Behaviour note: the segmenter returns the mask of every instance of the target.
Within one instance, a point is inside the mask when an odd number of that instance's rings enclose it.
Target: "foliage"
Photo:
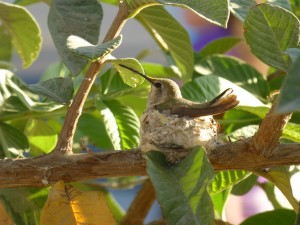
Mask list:
[[[298,1],[278,0],[266,0],[257,6],[255,0],[201,0],[197,1],[177,0],[124,0],[124,7],[129,10],[126,19],[136,19],[149,33],[161,49],[161,53],[166,59],[166,64],[156,64],[137,58],[118,58],[114,50],[123,44],[121,35],[99,44],[98,39],[102,20],[105,15],[101,7],[102,3],[119,4],[116,0],[89,1],[77,0],[48,0],[42,1],[49,5],[48,27],[61,60],[55,64],[49,66],[37,84],[28,85],[15,75],[12,62],[12,53],[14,49],[22,60],[24,69],[32,65],[41,50],[42,39],[39,25],[25,6],[41,2],[38,0],[18,0],[13,4],[0,1],[0,154],[2,158],[33,157],[49,153],[56,145],[67,109],[78,89],[79,84],[91,63],[97,61],[105,62],[106,67],[100,71],[85,103],[82,116],[79,121],[74,140],[74,150],[82,138],[97,151],[108,150],[133,149],[139,146],[139,117],[146,106],[145,101],[148,94],[149,86],[142,77],[119,65],[124,65],[147,75],[175,79],[181,82],[182,93],[185,98],[195,101],[203,102],[210,100],[227,88],[232,87],[239,98],[240,105],[217,118],[225,134],[232,140],[237,140],[252,136],[265,116],[272,102],[272,95],[282,87],[276,112],[295,112],[292,119],[283,132],[281,142],[295,143],[300,141],[300,122],[299,118],[300,100],[299,90],[300,69],[299,43],[300,31],[299,17],[300,6]],[[291,176],[298,172],[290,167],[280,167],[269,170],[254,172],[270,181],[266,186],[250,171],[222,171],[214,173],[203,148],[195,149],[182,161],[175,165],[169,165],[164,156],[157,152],[147,153],[147,171],[157,193],[157,197],[162,209],[163,215],[168,224],[212,224],[214,218],[222,219],[225,204],[229,194],[244,195],[256,186],[261,187],[266,193],[275,210],[255,215],[245,220],[242,224],[293,224],[297,217],[294,211],[285,209],[280,205],[273,192],[275,187],[279,188],[297,212],[298,204],[294,196],[290,182]],[[123,211],[110,193],[100,187],[103,181],[95,180],[96,188],[89,183],[73,184],[73,186],[59,182],[51,188],[35,189],[28,188],[0,189],[1,203],[16,224],[104,224],[98,222],[106,220],[105,224],[118,224],[124,215]],[[229,37],[213,40],[198,52],[193,52],[192,45],[186,29],[163,7],[167,5],[186,8],[214,25],[231,28],[228,22],[230,12],[244,27],[244,38]],[[268,73],[264,75],[242,59],[226,54],[234,48],[241,52],[239,44],[244,42],[249,46],[253,54],[270,67]],[[139,178],[123,178],[130,184],[134,184]],[[105,182],[112,184],[121,181],[112,179]],[[0,213],[0,221],[7,215]],[[82,190],[72,187],[78,185]]]

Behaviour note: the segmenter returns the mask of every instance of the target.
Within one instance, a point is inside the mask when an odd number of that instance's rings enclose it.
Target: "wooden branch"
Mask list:
[[[272,152],[279,143],[279,139],[281,136],[284,128],[291,116],[291,113],[285,114],[275,114],[274,111],[276,107],[278,101],[278,97],[273,104],[270,110],[260,125],[259,129],[258,130],[255,134],[252,139],[252,146],[251,150],[255,153],[260,153],[267,157],[273,154],[272,153]]]
[[[87,154],[73,154],[69,155],[51,154],[36,158],[20,159],[4,159],[0,160],[0,188],[15,187],[22,187],[26,186],[37,187],[47,186],[60,180],[64,180],[66,182],[70,182],[86,180],[98,178],[103,178],[123,176],[141,176],[146,175],[146,161],[141,152],[136,150],[128,151],[112,151],[103,153]],[[208,152],[208,157],[215,170],[223,170],[238,169],[249,170],[265,168],[276,166],[300,164],[300,144],[280,144],[274,150],[272,155],[267,158],[262,155],[258,155],[250,151],[251,145],[250,146],[251,138],[245,140],[231,143],[227,143],[220,145]],[[185,150],[179,150],[177,151],[188,152]]]
[[[154,188],[150,180],[148,179],[147,179],[131,204],[128,210],[126,215],[123,219],[120,225],[142,225],[144,224],[144,220],[148,213],[154,201],[156,196]]]
[[[102,68],[103,62],[96,61],[91,63],[86,75],[81,84],[71,104],[68,109],[66,117],[56,146],[52,153],[53,154],[59,153],[66,154],[71,154],[72,152],[73,138],[76,130],[77,124],[83,108],[85,102],[92,86],[95,80],[97,75]],[[108,41],[112,39],[117,36],[124,25],[127,19],[128,15],[128,10],[126,4],[122,1],[120,4],[119,9],[114,20],[107,33],[103,41],[104,42]]]

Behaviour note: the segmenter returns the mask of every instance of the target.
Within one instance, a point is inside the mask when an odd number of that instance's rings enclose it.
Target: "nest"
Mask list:
[[[195,118],[183,117],[179,117],[176,115],[170,115],[167,111],[162,113],[153,109],[151,109],[144,112],[141,119],[141,144],[140,146],[143,152],[154,150],[163,151],[163,149],[190,149],[197,146],[202,146],[208,148],[215,142],[217,134],[219,127],[218,123],[214,120],[212,116],[199,117]]]

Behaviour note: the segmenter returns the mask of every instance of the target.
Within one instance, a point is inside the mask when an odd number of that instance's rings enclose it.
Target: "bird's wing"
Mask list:
[[[234,91],[231,89],[226,89],[226,90],[209,102],[204,103],[200,103],[186,104],[178,104],[178,105],[171,108],[170,113],[173,114],[180,116],[195,117],[199,117],[203,116],[214,115],[223,113],[228,110],[233,108],[239,104],[239,101],[237,100],[237,96],[232,93]]]

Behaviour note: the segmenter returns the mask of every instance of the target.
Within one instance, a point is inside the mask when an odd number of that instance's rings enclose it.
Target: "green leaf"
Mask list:
[[[48,98],[53,101],[63,104],[68,104],[72,98],[74,90],[73,86],[73,82],[71,78],[69,77],[64,77],[66,78],[61,77],[57,77],[44,81],[40,81],[39,83],[30,85],[28,87],[31,91],[39,95],[41,95]]]
[[[229,18],[229,4],[227,0],[200,0],[196,1],[184,0],[156,0],[159,2],[165,4],[178,6],[183,7],[185,7],[191,10],[210,22],[220,26],[227,27],[227,23]]]
[[[218,193],[212,194],[211,196],[213,203],[217,218],[222,218],[224,208],[228,197],[230,193],[230,189],[227,189],[223,191]]]
[[[58,135],[56,131],[49,125],[45,122],[41,120],[33,119],[32,119],[28,121],[24,132],[27,137],[29,141],[30,149],[30,155],[33,156],[37,156],[44,153],[48,153],[52,151],[54,148],[56,144],[58,139]]]
[[[153,77],[157,77],[161,78],[165,77],[166,78],[178,78],[178,74],[176,74],[172,68],[164,66],[160,64],[150,63],[142,63],[142,66],[147,76]]]
[[[206,57],[209,56],[216,54],[223,54],[225,53],[240,43],[241,39],[236,37],[221,37],[223,38],[216,39],[212,41],[209,43],[197,53],[197,55],[199,54]]]
[[[195,71],[203,75],[216,75],[224,78],[236,84],[254,94],[260,97],[265,98],[269,95],[269,87],[267,82],[261,74],[254,68],[250,65],[239,59],[234,57],[221,55],[214,55],[200,62],[195,65]]]
[[[73,75],[78,75],[84,68],[87,65],[88,61],[76,55],[72,54],[69,50],[66,45],[67,38],[71,35],[79,36],[83,38],[89,42],[93,44],[97,44],[98,40],[100,26],[102,19],[102,15],[103,15],[101,6],[97,0],[83,1],[85,0],[64,0],[66,1],[53,0],[50,9],[48,17],[48,26],[55,45],[59,54],[63,60],[65,64],[69,69]]]
[[[117,100],[108,101],[104,102],[97,101],[97,106],[100,111],[100,113],[103,118],[105,127],[108,134],[113,144],[115,150],[131,149],[138,147],[139,143],[139,131],[140,123],[138,118],[132,109],[130,107],[120,104]]]
[[[252,94],[229,81],[217,76],[209,75],[210,76],[197,77],[192,81],[185,84],[181,89],[183,96],[184,97],[190,100],[200,102],[205,102],[214,98],[223,91],[228,88],[232,88],[234,92],[237,96],[239,101],[240,101],[240,105],[257,106],[263,106],[263,104],[255,97]]]
[[[5,188],[7,189],[2,188],[0,191],[0,199],[7,211],[11,216],[15,223],[19,225],[28,225],[39,224],[40,217],[40,213],[41,209],[45,203],[47,196],[48,190],[39,188]]]
[[[0,153],[2,157],[6,157],[21,156],[24,151],[28,151],[29,147],[29,145],[28,141],[26,137],[22,132],[15,128],[5,123],[0,123]]]
[[[193,51],[191,42],[188,34],[186,30],[176,21],[174,17],[169,14],[165,9],[160,6],[154,6],[145,9],[136,17],[144,26],[153,37],[161,48],[165,51],[167,55],[169,54],[177,66],[179,71],[175,71],[185,80],[190,80],[193,70]]]
[[[118,71],[125,84],[126,84],[132,87],[136,87],[137,85],[142,83],[144,80],[144,78],[131,70],[123,67],[118,64],[120,64],[124,65],[143,74],[144,74],[144,71],[139,61],[133,58],[123,58],[119,59],[110,59],[106,61],[111,62]]]
[[[0,61],[10,61],[12,56],[12,43],[11,39],[12,39],[10,35],[6,30],[4,27],[5,26],[0,26],[0,38],[1,42],[0,43],[0,50],[1,48],[0,55]]]
[[[192,150],[190,154],[178,164],[170,166],[162,153],[154,151],[147,152],[147,172],[154,186],[158,200],[162,209],[164,218],[169,225],[190,224],[199,224],[206,225],[211,224],[214,217],[213,212],[213,207],[212,202],[207,191],[207,187],[214,176],[213,170],[206,156],[204,149],[202,148]]]
[[[300,142],[300,126],[299,124],[291,123],[289,122],[284,128],[283,133],[281,137],[282,138],[288,139],[295,142]]]
[[[284,52],[289,48],[296,48],[299,42],[299,21],[295,15],[288,11],[280,7],[268,4],[261,4],[251,8],[244,21],[245,38],[253,53],[260,59],[267,64],[276,68],[286,71],[288,70],[290,63],[290,59]]]
[[[229,4],[230,8],[230,10],[237,18],[243,22],[251,7],[255,6],[256,5],[256,1],[254,0],[230,0]]]
[[[223,119],[218,119],[218,122],[222,125],[223,125],[226,132],[224,133],[231,133],[236,130],[249,125],[257,124],[257,125],[261,122],[261,118],[251,113],[241,110],[239,110],[240,106],[226,112],[223,117]],[[239,139],[244,137],[237,137]]]
[[[272,4],[275,5],[279,6],[286,9],[287,10],[292,11],[291,4],[290,6],[289,0],[267,0],[267,2]]]
[[[36,21],[27,9],[18,5],[0,2],[0,20],[6,28],[6,31],[8,31],[12,39],[12,42],[22,60],[23,66],[24,68],[28,68],[37,58],[41,49],[42,40],[41,36],[40,29]]]
[[[266,114],[269,112],[270,108],[271,107],[265,106],[254,107],[250,106],[239,106],[239,109],[244,111],[249,112],[255,115],[256,115],[262,119],[265,118]]]
[[[80,138],[84,137],[88,139],[88,143],[100,148],[107,150],[109,150],[113,149],[113,146],[109,137],[106,131],[103,120],[100,116],[98,112],[93,112],[91,113],[83,113],[80,117],[76,133],[76,137]]]
[[[118,47],[121,43],[122,39],[122,35],[119,36],[109,41],[102,44],[96,45],[94,45],[90,43],[82,38],[74,35],[72,35],[67,38],[67,46],[71,52],[77,55],[92,61],[100,60],[105,56],[109,54]]]
[[[279,168],[274,168],[270,169],[267,171],[255,171],[256,174],[261,176],[267,179],[275,185],[279,189],[289,202],[296,212],[297,210],[298,212],[298,201],[294,198],[292,189],[290,181],[290,175],[288,169],[289,168],[281,167],[277,167]]]
[[[256,175],[252,174],[245,179],[234,185],[231,191],[232,194],[240,196],[244,195],[249,192],[256,183],[258,178]]]
[[[277,113],[286,113],[295,111],[299,109],[300,107],[300,84],[299,80],[300,74],[299,68],[300,64],[300,57],[298,57],[296,61],[291,68],[282,86],[281,91],[279,97],[279,101],[277,106],[275,110],[276,110]]]
[[[70,72],[62,62],[56,62],[54,63],[49,65],[45,70],[42,75],[40,79],[40,81],[44,81],[48,80],[52,78],[59,77],[66,77],[70,75]]]
[[[122,96],[129,92],[133,89],[132,87],[124,83],[121,77],[117,72],[117,71],[113,69],[109,69],[103,74],[100,77],[99,87],[100,97],[103,100],[109,100],[114,99],[117,97]]]
[[[210,191],[211,195],[212,194],[218,193],[231,187],[236,184],[250,175],[250,173],[246,171],[240,170],[234,170],[230,171],[223,171],[217,172],[211,184]]]
[[[294,225],[295,219],[296,219],[296,215],[294,211],[285,209],[276,209],[276,210],[264,212],[263,213],[255,214],[256,215],[250,217],[241,223],[240,225],[288,225]]]

